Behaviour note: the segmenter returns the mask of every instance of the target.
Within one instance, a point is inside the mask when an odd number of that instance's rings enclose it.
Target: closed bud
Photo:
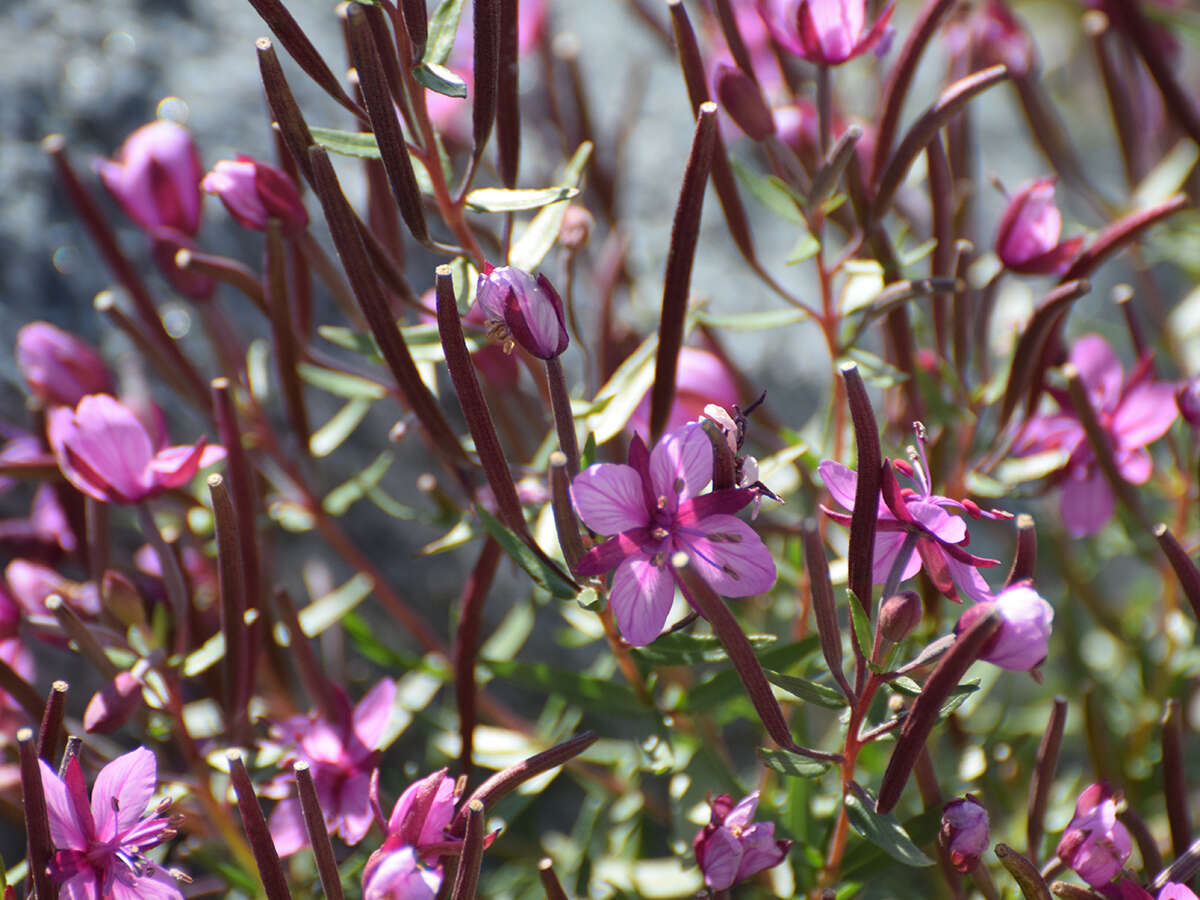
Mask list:
[[[1062,216],[1055,203],[1055,186],[1053,178],[1042,178],[1025,185],[1011,200],[998,226],[995,251],[1006,268],[1020,274],[1062,274],[1081,249],[1083,241],[1081,236],[1061,242]]]
[[[203,190],[220,198],[231,215],[243,226],[255,230],[264,230],[269,219],[278,218],[285,235],[293,235],[304,231],[308,227],[309,217],[296,184],[284,171],[240,153],[237,160],[219,160],[202,181]]]
[[[719,104],[745,134],[753,140],[761,141],[774,134],[776,130],[774,116],[755,81],[738,67],[722,62],[717,64],[714,78],[716,95]]]
[[[952,866],[961,873],[969,872],[977,866],[981,855],[989,846],[989,819],[986,809],[972,795],[968,794],[961,799],[952,801],[944,807],[939,834],[939,843],[946,850]]]
[[[1187,381],[1177,389],[1175,396],[1177,407],[1183,419],[1194,429],[1200,429],[1200,376],[1196,376]]]
[[[102,359],[90,346],[73,335],[45,321],[35,321],[24,326],[18,331],[15,354],[17,363],[29,391],[46,406],[75,406],[84,395],[95,393],[111,393],[113,389],[110,374]]]
[[[919,597],[914,591],[905,591],[887,598],[882,605],[879,616],[878,625],[881,635],[892,643],[898,643],[910,635],[920,622],[922,615],[922,605]]]
[[[578,204],[570,204],[565,211],[559,232],[559,242],[565,248],[572,251],[580,249],[588,243],[591,231],[595,223],[594,219],[589,211],[584,207]]]
[[[199,157],[190,133],[183,126],[168,120],[157,120],[134,131],[125,141],[114,160],[101,160],[96,163],[97,171],[108,190],[130,218],[147,231],[168,228],[193,237],[199,229],[201,210],[200,184],[202,173]]]
[[[562,301],[548,279],[541,275],[536,278],[526,271],[509,266],[492,269],[478,278],[477,301],[486,316],[489,333],[501,341],[507,351],[516,343],[533,356],[546,360],[556,357],[566,349],[569,340],[566,328]]]

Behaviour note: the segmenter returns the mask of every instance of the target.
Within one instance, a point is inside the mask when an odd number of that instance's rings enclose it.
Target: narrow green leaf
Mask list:
[[[425,545],[420,551],[421,555],[434,555],[451,550],[466,543],[475,537],[476,533],[468,520],[464,518],[457,523],[443,536]]]
[[[792,777],[812,778],[819,777],[830,768],[831,763],[812,759],[785,750],[777,749],[758,748],[758,753],[764,764],[770,769]]]
[[[294,533],[301,533],[312,530],[315,523],[312,513],[300,504],[289,500],[278,500],[271,503],[268,507],[268,516],[286,531]]]
[[[427,40],[424,61],[428,63],[445,64],[453,49],[465,0],[442,0],[428,20]]]
[[[376,486],[390,467],[394,459],[393,455],[388,451],[383,451],[370,465],[342,484],[330,491],[323,500],[322,507],[331,516],[341,516],[358,500],[362,498],[370,489]]]
[[[588,427],[594,435],[597,445],[602,444],[621,432],[652,384],[654,377],[655,356],[657,349],[657,333],[652,333],[617,369],[597,394],[589,415]]]
[[[858,649],[863,656],[869,658],[873,647],[873,629],[862,604],[859,603],[852,592],[847,591],[847,602],[849,607],[854,637],[858,645]],[[870,603],[871,598],[867,597],[865,602]]]
[[[845,696],[837,689],[803,678],[769,670],[765,670],[765,674],[770,682],[801,699],[831,709],[838,709],[848,705]]]
[[[475,300],[477,291],[479,272],[471,262],[464,257],[460,256],[451,261],[450,266],[457,308],[461,316],[466,316]]]
[[[417,518],[417,511],[413,508],[398,502],[379,487],[372,487],[366,491],[367,498],[379,508],[391,517],[403,520],[411,520]]]
[[[311,435],[309,450],[314,457],[321,458],[327,456],[339,447],[354,431],[366,416],[372,404],[372,400],[360,397],[351,399],[323,426]]]
[[[869,808],[856,795],[848,794],[845,799],[847,815],[850,825],[860,835],[902,864],[913,867],[925,867],[933,865],[933,861],[920,850],[893,815],[879,815]]]
[[[799,200],[781,179],[775,176],[762,176],[752,171],[742,161],[731,157],[730,161],[737,177],[762,205],[788,223],[807,228]]]
[[[803,262],[815,256],[821,250],[821,243],[805,227],[794,244],[785,261],[787,265],[795,265]]]
[[[465,199],[469,208],[477,212],[503,213],[542,208],[550,204],[570,199],[579,193],[578,188],[567,186],[559,186],[543,189],[521,189],[479,188],[468,193]]]
[[[478,506],[476,510],[484,528],[535,582],[556,597],[562,599],[573,599],[579,591],[569,582],[564,580],[558,572],[531,550],[529,546],[505,526],[482,506]]]
[[[578,674],[570,670],[553,667],[543,663],[529,663],[513,660],[488,660],[482,661],[496,676],[526,688],[546,694],[552,694],[601,714],[640,718],[652,715],[653,711],[642,705],[631,689],[624,684],[610,679]]]
[[[325,340],[339,347],[370,358],[377,362],[382,362],[382,357],[377,344],[372,335],[360,332],[345,326],[317,325],[317,332]]]
[[[373,588],[373,580],[361,573],[355,575],[345,583],[307,606],[298,613],[301,629],[307,637],[312,638],[339,622],[369,596]]]
[[[326,392],[342,398],[374,400],[383,398],[388,392],[383,385],[365,378],[347,373],[338,372],[308,363],[300,363],[297,367],[298,374],[305,382]]]
[[[807,320],[809,315],[802,310],[791,308],[756,312],[741,312],[722,314],[715,314],[703,309],[696,312],[695,317],[697,323],[711,327],[732,330],[773,330]]]
[[[543,207],[527,227],[516,239],[510,248],[508,261],[510,265],[532,272],[538,267],[557,239],[567,206],[564,202]],[[594,146],[590,142],[584,142],[579,146],[566,166],[560,182],[566,186],[578,187]]]
[[[223,632],[217,632],[199,647],[184,658],[182,669],[182,673],[185,678],[192,678],[197,677],[225,657],[225,641]]]
[[[310,132],[317,143],[331,152],[356,158],[373,159],[380,159],[381,155],[375,135],[369,132],[354,132],[317,126],[310,126]]]
[[[413,67],[412,74],[417,82],[428,89],[445,96],[460,99],[467,98],[467,85],[464,79],[446,67],[436,62],[420,62]]]
[[[680,632],[663,634],[650,644],[633,650],[635,657],[651,665],[690,665],[725,661],[727,656],[716,635],[696,635]],[[772,635],[752,635],[748,638],[756,649],[769,648],[777,639]]]

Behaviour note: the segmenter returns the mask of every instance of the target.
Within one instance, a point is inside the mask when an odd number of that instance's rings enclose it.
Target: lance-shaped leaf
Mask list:
[[[818,525],[814,519],[808,517],[802,524],[802,534],[806,569],[808,573],[812,607],[822,650],[827,666],[847,699],[853,699],[854,694],[842,670],[843,655],[841,631],[839,627],[829,567]]]
[[[349,41],[362,93],[388,181],[400,212],[413,236],[421,243],[428,243],[429,237],[421,200],[421,194],[397,115],[395,104],[384,80],[380,54],[367,22],[367,14],[359,4],[352,3],[348,11]]]
[[[1003,623],[997,610],[992,609],[961,632],[938,662],[924,684],[921,695],[914,702],[905,720],[881,782],[876,808],[878,813],[888,813],[894,808],[934,725],[937,721],[943,704],[971,665],[980,655]]]
[[[994,850],[998,859],[1017,883],[1025,900],[1051,900],[1051,894],[1049,889],[1037,868],[1030,860],[1003,843],[995,845]]]
[[[1008,78],[1008,71],[1002,64],[973,73],[957,81],[944,91],[935,103],[926,110],[912,125],[876,180],[876,191],[871,207],[872,221],[879,221],[889,208],[896,192],[913,163],[946,123],[965,107],[968,102],[978,94]]]
[[[564,185],[541,189],[519,189],[479,188],[468,193],[465,199],[468,207],[476,212],[495,213],[505,213],[539,208],[574,197],[580,192],[576,187]]]
[[[1090,245],[1077,256],[1059,281],[1063,284],[1078,279],[1087,278],[1097,267],[1127,244],[1137,239],[1147,229],[1173,215],[1187,206],[1188,202],[1186,195],[1179,194],[1167,200],[1146,209],[1135,212],[1123,217],[1100,232]]]
[[[894,816],[879,813],[873,810],[855,794],[849,792],[844,799],[848,821],[855,831],[900,863],[913,867],[933,866],[933,861],[920,850]]]
[[[851,125],[845,129],[828,152],[820,167],[813,176],[812,185],[808,198],[809,205],[814,207],[819,206],[832,194],[846,169],[850,159],[857,151],[857,143],[864,133],[859,125]]]
[[[421,62],[413,68],[413,78],[422,86],[441,95],[458,99],[467,98],[468,90],[466,81],[447,67],[435,63]]]
[[[441,0],[427,23],[427,44],[422,58],[426,62],[444,64],[449,58],[454,46],[465,0]],[[408,7],[417,2],[424,4],[425,0],[409,0],[405,4],[406,24],[408,19]]]
[[[1053,709],[1037,749],[1034,769],[1031,777],[1027,813],[1027,851],[1031,859],[1036,861],[1039,857],[1043,833],[1046,804],[1055,772],[1067,714],[1067,702],[1064,697],[1055,696]]]
[[[857,475],[854,508],[851,517],[848,557],[848,584],[863,612],[870,617],[872,595],[874,548],[883,463],[877,423],[863,380],[855,363],[844,363],[839,368],[845,386],[857,447]]]
[[[683,339],[691,275],[698,239],[704,195],[712,162],[717,132],[717,105],[707,101],[700,108],[673,222],[665,273],[654,381],[650,399],[650,426],[651,444],[656,442],[665,428],[675,396],[678,358]]]
[[[816,778],[824,774],[831,767],[829,762],[814,760],[786,750],[780,750],[765,748],[759,748],[757,752],[764,765],[773,770],[791,777]]]
[[[902,307],[912,299],[942,292],[958,291],[964,285],[955,278],[941,277],[933,277],[891,282],[872,299],[863,306],[857,316],[857,321],[851,334],[840,342],[845,347],[856,346],[870,325],[881,317],[885,316]]]

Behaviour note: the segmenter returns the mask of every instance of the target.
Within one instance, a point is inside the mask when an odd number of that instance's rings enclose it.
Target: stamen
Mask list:
[[[658,526],[651,530],[651,537],[658,541],[665,540],[669,535],[669,531],[662,526]]]

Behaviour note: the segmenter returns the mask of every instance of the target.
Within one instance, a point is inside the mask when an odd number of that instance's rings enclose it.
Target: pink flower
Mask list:
[[[479,274],[476,303],[484,312],[489,330],[509,351],[515,342],[532,355],[542,359],[558,357],[566,348],[569,340],[566,329],[562,300],[544,274],[535,277],[519,268],[504,266]]]
[[[309,219],[297,186],[287,174],[279,169],[240,153],[237,160],[220,160],[203,179],[201,185],[205,192],[219,196],[229,212],[244,227],[260,231],[265,229],[269,218],[278,218],[285,234],[298,234],[307,228]]]
[[[672,606],[675,580],[668,561],[675,552],[685,552],[698,572],[717,593],[730,597],[752,596],[768,590],[776,580],[775,562],[759,537],[746,523],[732,515],[752,501],[757,491],[743,488],[699,494],[712,478],[712,445],[700,425],[691,424],[665,435],[650,453],[638,435],[631,440],[628,465],[594,464],[575,478],[571,490],[574,506],[582,521],[595,532],[615,536],[587,552],[575,570],[585,577],[616,569],[609,598],[622,634],[632,645],[645,645],[658,637]]]
[[[1053,607],[1026,582],[1005,589],[992,600],[979,603],[964,612],[956,626],[956,633],[964,630],[978,618],[994,608],[1001,614],[1002,624],[979,657],[1007,671],[1026,671],[1036,668],[1045,660],[1053,621]]]
[[[45,608],[45,601],[52,595],[60,596],[85,620],[93,619],[99,615],[101,608],[99,592],[95,583],[91,581],[80,583],[69,580],[50,567],[30,560],[17,559],[10,562],[4,570],[4,575],[10,591],[20,607],[23,618],[36,627],[58,631],[57,619]]]
[[[951,865],[960,872],[970,872],[978,863],[980,857],[989,845],[989,818],[986,810],[973,795],[968,794],[962,798],[947,803],[944,808],[939,835],[939,842],[948,853]]]
[[[200,184],[202,169],[197,151],[189,131],[177,123],[160,119],[136,130],[128,137],[118,153],[116,161],[101,160],[97,164],[97,171],[108,190],[131,218],[148,232],[165,227],[193,237],[199,229],[201,210]]]
[[[129,409],[109,395],[85,395],[74,411],[64,406],[51,410],[48,419],[48,438],[64,476],[80,491],[98,500],[120,504],[138,503],[189,481],[199,469],[219,461],[225,454],[220,446],[206,447],[203,437],[192,446],[174,446],[156,449],[146,429]]]
[[[155,754],[143,747],[113,759],[97,776],[89,805],[82,770],[77,757],[72,757],[62,779],[43,761],[39,761],[53,844],[58,848],[50,867],[51,877],[59,884],[63,900],[183,900],[173,873],[148,860],[143,852],[174,837],[176,823],[160,814],[167,804],[159,804],[145,814],[156,785],[157,764]]]
[[[765,0],[759,0],[759,9],[775,40],[783,47],[815,64],[837,65],[877,48],[886,51],[892,29],[889,24],[895,4],[889,2],[870,29],[866,28],[866,0],[801,0],[798,4],[775,8]]]
[[[1006,268],[1018,274],[1062,274],[1081,249],[1084,238],[1077,237],[1061,242],[1062,217],[1054,201],[1055,183],[1053,178],[1044,178],[1026,184],[1011,200],[998,226],[995,251]]]
[[[774,839],[774,823],[753,823],[760,792],[754,791],[735,806],[729,795],[721,795],[710,801],[711,820],[696,836],[693,846],[698,865],[708,886],[715,891],[725,891],[734,884],[783,861],[792,842]]]
[[[377,765],[381,744],[391,713],[396,687],[394,680],[382,679],[351,711],[347,700],[342,722],[332,722],[314,715],[293,717],[272,726],[272,737],[286,748],[280,766],[303,760],[309,764],[329,834],[339,834],[350,846],[361,841],[371,827],[373,816],[370,798],[370,778]],[[269,819],[270,831],[280,856],[290,855],[308,844],[301,807],[294,788],[294,775],[289,771],[277,777],[263,792],[265,796],[280,799]]]
[[[1198,900],[1197,895],[1184,884],[1173,882],[1167,882],[1158,895],[1157,900]]]
[[[1068,825],[1056,851],[1060,860],[1093,887],[1102,887],[1112,880],[1119,872],[1131,853],[1132,845],[1128,830],[1116,819],[1117,799],[1106,783],[1095,783],[1084,790],[1077,800],[1074,817]]]
[[[74,406],[87,394],[113,392],[111,377],[102,359],[88,344],[69,333],[45,321],[37,321],[26,324],[18,331],[15,354],[18,366],[29,390],[45,406]]]
[[[443,875],[441,866],[429,867],[423,864],[412,846],[401,845],[385,852],[381,850],[372,856],[364,870],[363,881],[363,900],[435,900],[441,888]]]
[[[706,350],[684,346],[679,352],[676,375],[676,393],[665,428],[667,432],[676,430],[688,423],[700,420],[707,404],[716,404],[728,409],[738,402],[739,394],[735,380],[729,369],[719,357]],[[649,428],[650,387],[629,420],[630,432],[647,432]]]
[[[1149,358],[1140,363],[1126,382],[1121,363],[1107,342],[1097,334],[1086,335],[1073,343],[1068,360],[1076,367],[1096,416],[1108,439],[1116,465],[1123,479],[1133,484],[1145,484],[1152,472],[1152,460],[1146,446],[1164,435],[1178,415],[1174,384],[1154,381]],[[1071,411],[1035,417],[1028,422],[1012,452],[1019,456],[1057,450],[1065,456],[1061,513],[1068,530],[1074,538],[1098,533],[1112,517],[1115,500],[1080,423]],[[1064,410],[1070,409],[1069,400],[1058,399]]]

